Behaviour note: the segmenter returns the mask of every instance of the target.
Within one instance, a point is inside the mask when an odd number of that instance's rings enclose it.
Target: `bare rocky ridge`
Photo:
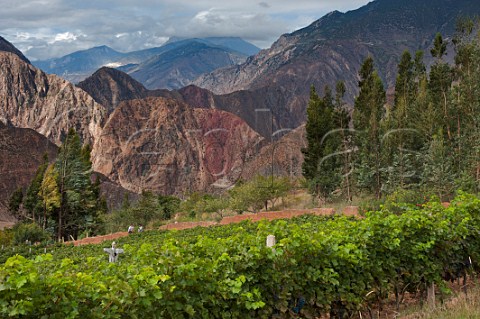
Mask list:
[[[8,119],[15,127],[31,128],[44,135],[57,144],[59,144],[70,128],[75,128],[85,142],[93,144],[95,137],[100,135],[105,117],[105,108],[96,102],[87,93],[55,75],[48,75],[31,65],[21,60],[17,55],[6,52],[0,52],[0,111],[0,119]]]
[[[178,194],[204,190],[227,173],[240,169],[245,158],[253,155],[254,146],[263,139],[243,121],[236,116],[219,110],[193,109],[184,103],[162,98],[148,98],[140,100],[123,101],[112,114],[106,124],[103,133],[97,140],[93,148],[95,169],[127,189],[136,192],[147,189],[166,194]]]
[[[147,97],[149,93],[147,89],[140,83],[135,80],[125,73],[112,68],[102,67],[91,76],[76,85],[91,95],[94,100],[105,107],[108,115],[113,112],[116,106],[122,101]]]
[[[271,109],[276,110],[286,102],[282,93],[277,92],[277,88],[264,88],[254,91],[240,91],[218,96],[207,90],[192,85],[176,90],[148,90],[141,84],[123,72],[105,67],[100,69],[94,74],[77,85],[88,93],[98,102],[105,106],[109,115],[121,101],[150,97],[161,97],[178,100],[196,108],[204,108],[224,110],[240,117],[253,129],[268,139],[276,131],[280,129],[291,129],[304,118],[303,113],[294,110],[290,113],[284,112],[270,112]]]
[[[18,49],[5,39],[4,38],[0,36],[0,51],[8,52],[12,53],[16,55],[22,60],[27,63],[30,63],[30,61],[24,56],[22,52],[18,50]]]

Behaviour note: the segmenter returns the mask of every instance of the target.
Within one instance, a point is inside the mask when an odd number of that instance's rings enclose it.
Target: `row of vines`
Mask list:
[[[254,223],[248,222],[232,225],[167,232],[154,231],[137,234],[119,240],[118,245],[125,250],[117,263],[108,263],[102,246],[72,247],[58,248],[54,254],[16,255],[9,258],[0,268],[0,317],[27,318],[269,318],[288,318],[299,312],[305,318],[314,318],[324,314],[340,317],[367,312],[370,307],[375,307],[395,295],[398,302],[406,292],[420,294],[432,283],[442,287],[445,279],[454,279],[479,266],[480,256],[480,200],[473,196],[462,194],[447,208],[432,202],[423,207],[406,209],[404,213],[396,215],[386,211],[372,212],[360,220],[338,216],[330,217],[308,216],[287,220]],[[272,249],[265,246],[265,238],[271,234],[276,235],[277,243]]]

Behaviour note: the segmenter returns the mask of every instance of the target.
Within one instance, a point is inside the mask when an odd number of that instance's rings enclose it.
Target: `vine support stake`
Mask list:
[[[274,235],[269,235],[267,236],[266,245],[268,247],[273,247],[276,243],[276,239]]]
[[[427,301],[429,306],[433,308],[435,307],[435,285],[433,282],[427,289]]]

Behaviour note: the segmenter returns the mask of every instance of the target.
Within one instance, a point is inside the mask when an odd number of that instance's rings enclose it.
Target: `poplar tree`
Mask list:
[[[451,67],[447,63],[443,61],[443,56],[445,55],[447,43],[443,39],[440,33],[436,34],[431,54],[435,59],[435,61],[431,68],[429,76],[429,82],[428,86],[430,95],[431,102],[433,103],[433,111],[438,114],[442,114],[442,118],[439,118],[436,126],[441,128],[446,135],[448,142],[451,142],[453,138],[452,117],[452,113],[450,99],[450,90],[453,79],[453,75]]]
[[[474,30],[478,30],[479,24],[471,19],[467,18],[459,20],[457,27],[457,33],[453,40],[456,52],[454,72],[455,76],[455,84],[452,89],[452,106],[456,125],[455,142],[453,146],[456,157],[456,164],[458,177],[457,186],[467,191],[475,192],[479,191],[480,176],[480,46],[477,38],[472,37]]]
[[[359,84],[360,91],[358,96],[355,100],[353,116],[353,122],[356,133],[355,143],[358,148],[357,163],[357,167],[356,171],[358,186],[374,193],[377,198],[380,198],[383,179],[382,172],[383,161],[382,161],[381,138],[382,134],[380,124],[384,111],[384,105],[386,101],[385,91],[381,80],[374,68],[374,63],[372,57],[368,57],[363,63],[359,72],[360,79]]]
[[[58,186],[57,181],[58,177],[58,173],[55,169],[54,164],[48,166],[47,170],[45,172],[38,194],[43,204],[43,215],[42,228],[45,230],[47,222],[47,218],[51,215],[54,209],[60,207],[60,195]]]
[[[418,177],[419,169],[416,159],[417,152],[421,147],[421,133],[415,127],[415,118],[418,117],[418,109],[414,106],[417,99],[417,86],[415,80],[416,75],[415,68],[416,61],[412,60],[412,56],[408,51],[404,51],[398,66],[395,88],[394,104],[389,113],[385,126],[386,133],[383,140],[384,151],[388,164],[386,185],[383,189],[389,192],[410,187],[418,182],[419,176]]]
[[[352,131],[350,127],[351,116],[343,100],[346,90],[345,85],[343,81],[339,81],[336,85],[335,105],[334,114],[334,127],[338,130],[339,138],[339,143],[337,151],[339,156],[338,161],[340,168],[339,172],[341,181],[340,186],[343,194],[347,201],[352,201],[354,180],[353,182],[354,158],[354,146],[352,138]]]

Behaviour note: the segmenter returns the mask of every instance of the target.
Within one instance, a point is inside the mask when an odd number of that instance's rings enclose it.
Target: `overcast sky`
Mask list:
[[[268,48],[281,34],[293,31],[306,26],[330,11],[337,10],[344,12],[356,9],[370,1],[366,0],[133,0],[0,0],[0,35],[11,42],[32,60],[63,56],[72,52],[100,45],[107,45],[119,51],[125,52],[159,46],[172,36],[185,37],[238,36],[262,48]]]

